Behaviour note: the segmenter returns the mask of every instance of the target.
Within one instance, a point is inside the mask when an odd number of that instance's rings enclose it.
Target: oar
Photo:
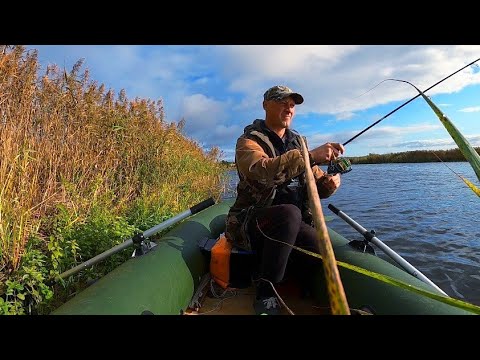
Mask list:
[[[412,265],[393,250],[376,237],[373,232],[368,231],[354,220],[342,211],[337,208],[333,205],[329,203],[328,208],[342,219],[345,221],[361,234],[364,236],[365,240],[373,243],[377,246],[382,250],[395,261],[404,269],[413,276],[430,285],[436,289],[444,295],[448,297],[448,295],[422,273]]]
[[[320,200],[311,167],[309,166],[310,162],[306,145],[302,135],[300,137],[305,165],[306,182],[310,205],[317,234],[317,239],[322,257],[323,261],[323,266],[325,275],[331,310],[333,315],[350,315],[350,311],[342,283],[340,277],[332,245],[331,243],[320,203]]]
[[[91,266],[116,253],[134,244],[140,244],[143,240],[172,225],[178,222],[215,204],[214,198],[209,198],[181,213],[141,233],[137,234],[131,238],[125,241],[81,264],[59,275],[57,278],[62,279],[75,274],[86,268]]]

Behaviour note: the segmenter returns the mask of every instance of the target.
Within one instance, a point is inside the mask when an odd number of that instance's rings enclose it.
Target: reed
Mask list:
[[[395,81],[403,82],[408,84],[415,88],[431,108],[457,145],[460,151],[468,162],[469,162],[479,181],[480,179],[480,156],[473,147],[453,123],[438,107],[435,103],[413,84],[405,80],[389,79]],[[462,179],[477,196],[480,191],[472,182],[462,177]]]
[[[317,243],[321,256],[323,260],[322,264],[323,266],[331,310],[333,315],[350,315],[350,310],[343,285],[341,279],[338,269],[332,244],[329,235],[322,209],[321,204],[312,170],[309,166],[305,166],[305,174],[310,207],[312,211],[317,237]],[[303,156],[305,164],[309,164],[308,150],[304,138],[300,135]]]
[[[436,156],[438,160],[444,164],[447,168],[464,182],[476,195],[480,197],[480,189],[474,185],[474,184],[464,177],[456,172],[445,163],[436,153],[432,151],[432,153]]]
[[[39,289],[21,290],[12,284],[22,284],[28,249],[41,251],[45,258],[36,264],[44,275],[38,279],[38,284],[45,284],[49,276],[67,269],[82,260],[95,255],[92,251],[103,251],[121,241],[123,237],[156,221],[181,211],[211,196],[218,200],[222,193],[225,165],[220,161],[221,153],[217,147],[204,151],[200,145],[182,134],[183,121],[170,123],[165,120],[163,101],[137,98],[130,100],[123,89],[115,96],[114,91],[90,79],[88,69],[81,72],[83,61],[79,60],[69,72],[52,64],[41,75],[36,51],[27,52],[23,46],[0,46],[0,279],[9,279],[0,283],[0,314],[18,310],[15,302]],[[114,227],[116,221],[121,228],[113,234],[107,230]]]

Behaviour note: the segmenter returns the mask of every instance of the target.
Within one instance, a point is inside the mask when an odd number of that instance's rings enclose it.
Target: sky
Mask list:
[[[480,46],[476,45],[196,45],[31,45],[26,49],[37,49],[41,75],[45,72],[47,65],[54,64],[69,71],[78,60],[83,59],[82,71],[88,69],[91,79],[118,94],[123,88],[128,99],[142,98],[163,101],[167,122],[177,122],[185,118],[184,135],[196,141],[206,150],[217,147],[222,151],[222,159],[233,162],[236,139],[243,133],[243,129],[255,119],[264,119],[265,115],[262,105],[264,91],[275,85],[285,85],[304,96],[304,103],[297,106],[291,127],[306,137],[310,149],[328,142],[344,143],[419,93],[410,84],[386,79],[407,80],[423,91],[440,80],[480,57]],[[457,145],[423,98],[418,97],[346,145],[345,156],[363,156],[371,153],[382,154],[418,150],[452,149]],[[435,86],[426,93],[463,134],[472,146],[480,146],[480,61]]]

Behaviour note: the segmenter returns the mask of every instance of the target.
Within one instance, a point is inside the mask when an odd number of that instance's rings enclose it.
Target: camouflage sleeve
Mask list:
[[[324,184],[324,180],[328,179],[326,178],[328,177],[323,176],[327,174],[316,165],[312,168],[314,175],[318,193],[320,199],[324,199],[329,197],[330,196],[334,193],[335,193],[336,189],[331,189],[327,188]]]
[[[305,165],[301,151],[296,149],[287,151],[286,153],[276,157],[271,158],[265,153],[263,149],[256,141],[241,137],[237,140],[236,149],[236,158],[237,166],[240,172],[249,179],[258,181],[260,183],[267,186],[279,185],[286,181],[299,175],[304,171]]]
[[[318,165],[314,165],[312,168],[312,173],[313,171],[314,178],[318,185],[318,180],[319,180],[323,177],[325,173]]]

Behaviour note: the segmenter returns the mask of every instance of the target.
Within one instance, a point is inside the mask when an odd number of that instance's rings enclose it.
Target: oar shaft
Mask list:
[[[181,213],[143,232],[143,237],[147,238],[191,215],[192,215],[216,203],[213,198],[209,198]],[[86,268],[87,268],[132,245],[134,240],[131,238],[123,242],[106,251],[63,273],[58,276],[60,279],[66,278],[79,272]]]
[[[309,165],[308,150],[302,136],[300,136],[301,145],[305,164],[305,176],[310,205],[317,235],[317,240],[322,257],[324,270],[331,309],[333,315],[350,315],[350,310],[337,265],[333,249],[323,214],[319,196],[312,169]]]
[[[328,208],[351,226],[360,233],[367,239],[378,247],[395,261],[404,269],[409,273],[415,277],[430,285],[443,294],[443,295],[448,296],[445,292],[441,289],[422,273],[397,253],[385,244],[370,232],[342,211],[337,208],[333,205],[329,203]]]
[[[62,279],[66,278],[79,272],[95,264],[132,245],[133,243],[133,239],[128,239],[122,243],[117,245],[110,249],[102,253],[97,255],[94,257],[59,275],[58,277]]]
[[[156,225],[156,226],[143,232],[143,237],[147,238],[172,225],[173,225],[183,219],[193,214],[191,210],[189,209],[173,217],[166,220],[160,224]]]

